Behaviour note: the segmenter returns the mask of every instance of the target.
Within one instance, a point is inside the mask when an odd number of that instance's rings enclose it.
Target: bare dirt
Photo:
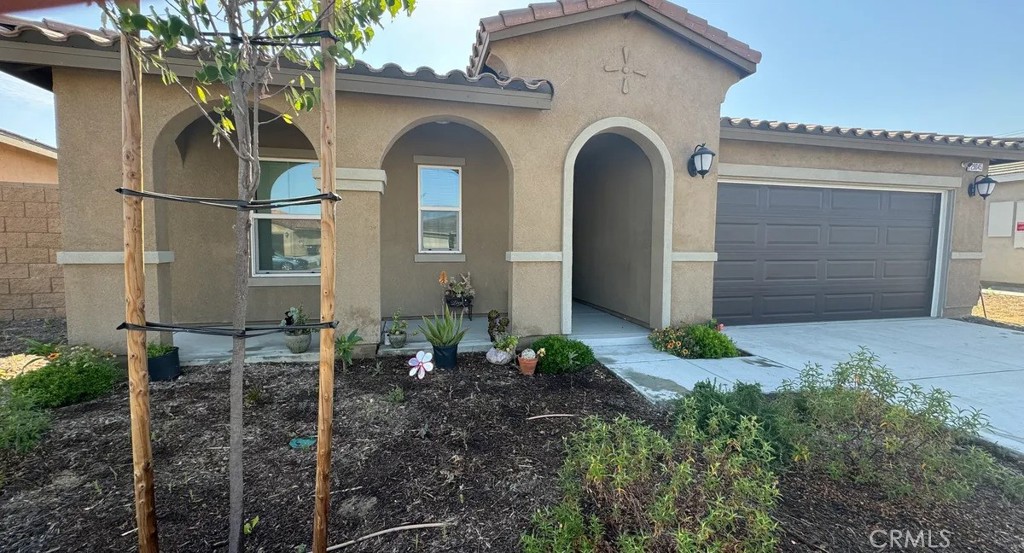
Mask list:
[[[972,316],[978,318],[985,319],[1024,331],[1024,294],[1018,293],[1007,293],[987,290],[982,292],[982,297],[972,311]]]

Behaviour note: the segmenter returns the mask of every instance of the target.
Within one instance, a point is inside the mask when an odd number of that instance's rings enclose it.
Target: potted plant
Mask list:
[[[292,353],[303,353],[308,350],[311,342],[311,329],[307,328],[301,328],[297,329],[284,331],[285,344]],[[298,307],[291,307],[285,314],[285,318],[281,321],[282,326],[303,326],[308,324],[308,318],[301,305]]]
[[[502,365],[508,364],[515,356],[515,351],[520,337],[513,335],[504,335],[494,342],[494,346],[487,352],[486,357],[491,364]]]
[[[148,370],[150,381],[170,381],[178,378],[181,374],[181,370],[179,358],[179,348],[168,344],[163,344],[151,343],[147,345]]]
[[[434,314],[433,319],[423,318],[423,325],[419,327],[419,331],[433,347],[433,358],[436,367],[442,369],[450,369],[456,366],[457,351],[458,345],[468,330],[463,328],[461,315],[456,317],[446,305],[441,318]]]
[[[475,294],[475,290],[472,286],[470,273],[461,274],[456,278],[449,278],[446,272],[442,271],[440,275],[439,280],[444,292],[444,303],[447,308],[454,311],[459,310],[472,321],[472,307]]]
[[[518,360],[519,368],[522,375],[532,376],[535,372],[539,358],[543,357],[546,351],[542,348],[535,352],[533,349],[527,348],[519,355]]]
[[[391,323],[387,331],[390,345],[394,348],[401,348],[405,346],[407,339],[407,332],[408,322],[400,318],[400,311],[395,311],[393,315]]]

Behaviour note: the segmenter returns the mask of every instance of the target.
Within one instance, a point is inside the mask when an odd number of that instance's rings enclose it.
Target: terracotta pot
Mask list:
[[[537,358],[530,359],[526,359],[520,356],[518,359],[518,363],[521,374],[525,375],[530,376],[534,375],[536,368],[538,360]]]

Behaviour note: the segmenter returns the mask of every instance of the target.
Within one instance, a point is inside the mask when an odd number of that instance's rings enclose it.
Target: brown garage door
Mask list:
[[[930,315],[940,203],[940,194],[804,187],[720,184],[718,197],[716,243],[719,259],[715,266],[713,315],[726,324],[750,324],[922,316]]]

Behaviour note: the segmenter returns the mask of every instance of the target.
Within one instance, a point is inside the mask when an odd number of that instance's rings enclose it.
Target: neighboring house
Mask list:
[[[990,175],[999,182],[994,193],[989,200],[983,249],[984,257],[981,270],[981,280],[983,284],[996,286],[1007,285],[1018,288],[1024,286],[1024,162],[1016,162],[991,166]]]
[[[1022,145],[1016,141],[923,133],[877,131],[721,118],[720,107],[730,86],[755,72],[761,54],[676,5],[664,0],[561,1],[508,11],[481,21],[467,72],[404,71],[391,64],[378,70],[359,63],[338,73],[338,217],[337,306],[342,328],[376,337],[382,317],[399,308],[407,315],[429,314],[439,307],[438,273],[472,272],[478,311],[508,311],[517,331],[525,335],[572,332],[574,300],[586,302],[650,327],[717,317],[730,324],[968,314],[978,297],[985,202],[966,193],[974,176],[962,163],[1024,160]],[[75,202],[63,211],[64,245],[70,339],[123,349],[123,337],[112,328],[123,319],[121,200],[111,191],[121,177],[117,36],[54,23],[4,18],[0,20],[0,68],[55,91],[60,180]],[[232,215],[206,207],[146,201],[147,316],[155,322],[224,322],[231,316]],[[229,149],[212,147],[207,123],[181,91],[151,74],[143,83],[145,184],[149,190],[185,195],[234,197],[237,162]],[[316,209],[254,214],[250,318],[275,321],[292,304],[314,311],[318,303],[318,240],[297,221],[315,221]],[[317,180],[318,114],[312,113],[263,129],[263,198],[310,194]],[[700,143],[719,153],[706,179],[688,174],[688,157]],[[192,70],[186,54],[174,61],[182,75]],[[304,259],[306,268],[284,267],[285,259]],[[266,109],[288,109],[277,97]]]
[[[61,239],[57,159],[57,152],[54,148],[0,128],[0,320],[60,317],[64,315],[64,285],[61,269],[56,261]]]

